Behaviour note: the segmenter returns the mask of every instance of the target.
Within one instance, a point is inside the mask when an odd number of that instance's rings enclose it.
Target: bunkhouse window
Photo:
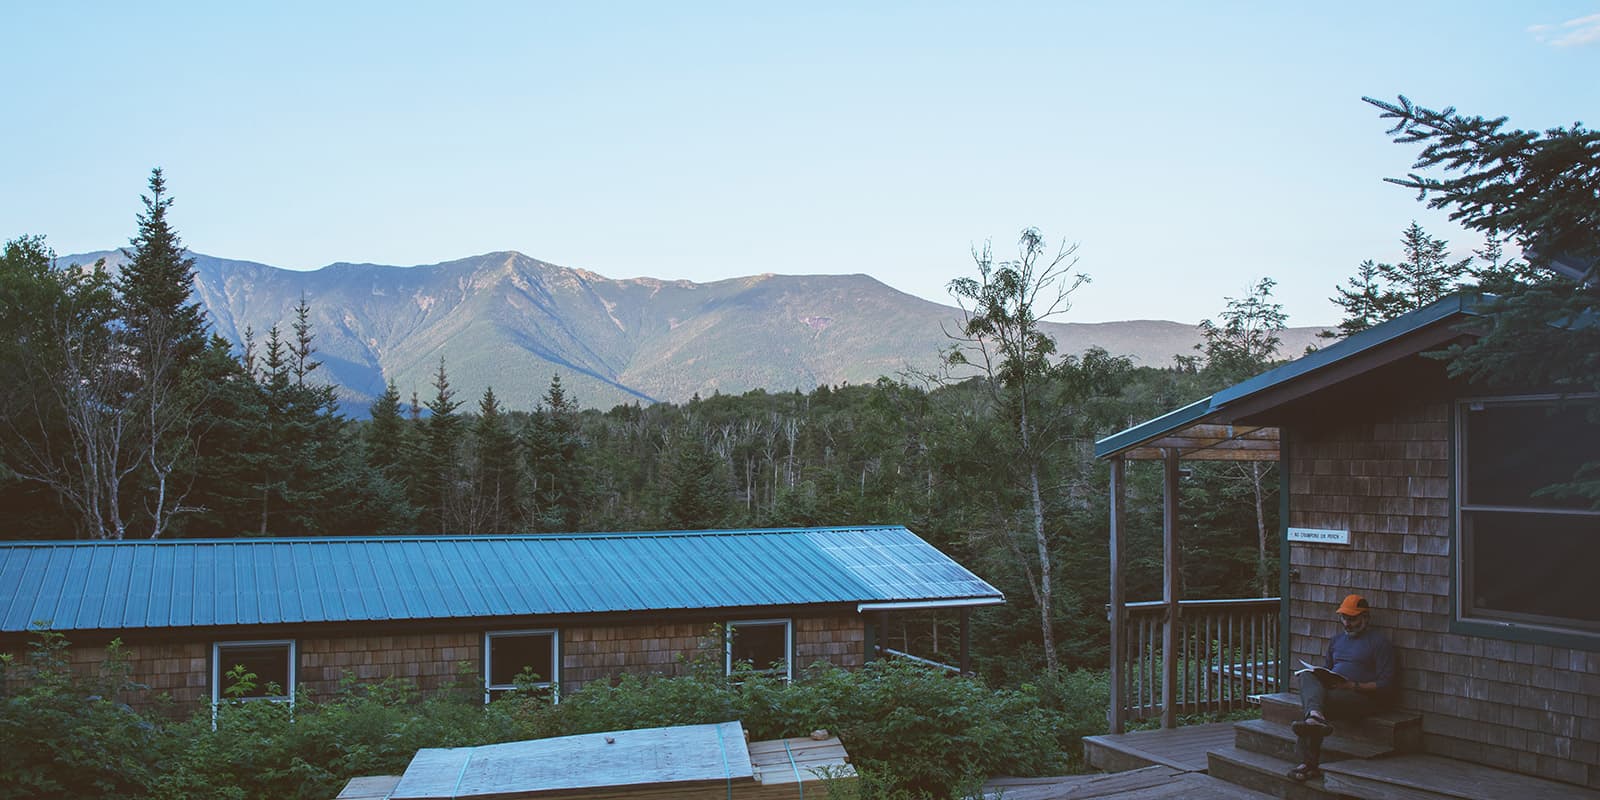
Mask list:
[[[1582,466],[1600,459],[1600,424],[1594,417],[1596,398],[1570,399],[1540,397],[1465,401],[1458,410],[1458,448],[1459,612],[1462,619],[1496,622],[1508,627],[1600,633],[1600,591],[1596,590],[1595,566],[1600,563],[1600,512],[1593,499],[1569,489]]]
[[[296,664],[294,640],[218,642],[212,645],[212,700],[214,705],[227,700],[271,700],[292,702],[294,697]]]
[[[485,635],[485,702],[514,690],[532,690],[547,695],[555,701],[559,675],[558,632],[554,630],[525,630],[515,631],[490,632]]]
[[[743,664],[760,673],[780,677],[788,681],[792,676],[792,648],[791,621],[787,619],[738,620],[727,623],[726,648],[726,670],[731,676],[739,665]]]

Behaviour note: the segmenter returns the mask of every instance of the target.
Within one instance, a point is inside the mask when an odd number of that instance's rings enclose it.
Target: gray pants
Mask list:
[[[1371,694],[1347,689],[1331,689],[1314,673],[1307,672],[1299,676],[1299,687],[1301,695],[1302,707],[1307,714],[1314,710],[1319,711],[1327,720],[1357,720],[1381,710],[1382,706]],[[1320,766],[1322,736],[1297,735],[1296,752],[1302,763],[1312,767]]]

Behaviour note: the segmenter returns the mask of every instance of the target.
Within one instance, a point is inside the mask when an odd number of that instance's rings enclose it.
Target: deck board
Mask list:
[[[1140,769],[1110,774],[1070,776],[1058,778],[1006,779],[993,781],[985,785],[985,798],[1004,800],[1270,800],[1270,796],[1221,781],[1202,774],[1185,771],[1165,766],[1152,766]]]
[[[1233,723],[1222,722],[1165,729],[1142,731],[1113,735],[1108,734],[1084,738],[1086,752],[1092,748],[1099,748],[1119,754],[1126,760],[1147,765],[1161,765],[1189,772],[1204,772],[1207,768],[1207,754],[1210,750],[1232,745],[1234,741]]]
[[[1345,761],[1323,765],[1325,784],[1329,790],[1388,800],[1436,800],[1440,798],[1454,798],[1458,800],[1500,800],[1504,798],[1541,798],[1545,800],[1600,800],[1600,791],[1509,772],[1474,763],[1428,755],[1406,755],[1368,761]]]

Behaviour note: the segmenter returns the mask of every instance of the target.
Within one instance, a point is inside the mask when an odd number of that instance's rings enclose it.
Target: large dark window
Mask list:
[[[755,670],[785,678],[791,677],[790,666],[790,621],[786,619],[731,621],[727,626],[727,669],[730,675],[738,664],[747,664]]]
[[[486,697],[497,696],[503,692],[518,688],[519,678],[523,679],[523,687],[547,691],[553,695],[553,688],[558,681],[558,636],[554,630],[512,631],[487,633],[485,639],[485,683]]]
[[[222,642],[213,644],[212,702],[231,699],[250,700],[260,699],[293,700],[295,673],[294,642],[289,640],[282,641]]]
[[[1462,617],[1553,629],[1600,632],[1600,590],[1596,589],[1595,565],[1600,563],[1600,514],[1592,500],[1563,489],[1585,464],[1600,460],[1600,425],[1592,417],[1594,400],[1519,399],[1464,402],[1459,409],[1459,475],[1461,610]]]

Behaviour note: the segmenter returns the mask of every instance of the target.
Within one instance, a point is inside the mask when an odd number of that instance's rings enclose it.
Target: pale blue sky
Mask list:
[[[1159,318],[1198,322],[1264,275],[1275,278],[1292,325],[1330,324],[1339,316],[1327,299],[1363,258],[1397,258],[1399,233],[1414,217],[1464,255],[1475,242],[1382,178],[1407,172],[1416,150],[1391,143],[1362,94],[1502,116],[1523,128],[1600,122],[1600,0],[1566,2],[1122,3],[1112,8],[1063,3],[872,4],[526,3],[7,3],[0,7],[0,84],[11,112],[0,130],[0,238],[42,232],[60,254],[125,245],[149,168],[163,166],[177,202],[172,215],[188,246],[200,252],[303,270],[341,261],[415,265],[503,249],[617,278],[646,276],[706,281],[755,273],[867,273],[900,290],[946,303],[949,279],[973,272],[968,248],[990,237],[1006,253],[1024,225],[1080,243],[1080,269],[1092,275],[1065,321]]]

